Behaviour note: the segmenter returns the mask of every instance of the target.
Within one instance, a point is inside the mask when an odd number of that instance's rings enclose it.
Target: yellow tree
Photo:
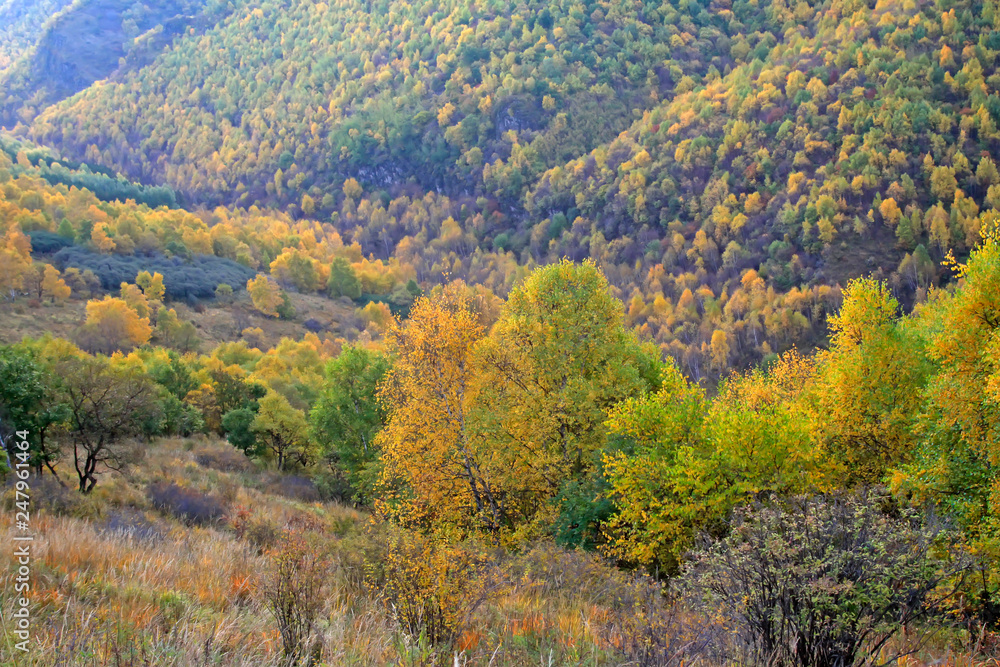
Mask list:
[[[610,411],[607,425],[628,447],[605,455],[605,474],[618,510],[604,525],[607,541],[602,548],[609,556],[674,572],[698,532],[724,524],[731,509],[765,493],[789,494],[812,489],[828,489],[837,472],[813,441],[814,424],[800,400],[814,370],[813,363],[792,352],[783,356],[770,370],[731,376],[721,385],[718,397],[708,402],[702,389],[690,383],[671,362],[663,367],[663,386],[659,391],[622,402]]]
[[[165,293],[165,288],[162,275],[158,272],[151,274],[147,271],[142,271],[137,274],[135,282],[142,290],[146,298],[151,301],[162,301]]]
[[[109,253],[116,248],[116,244],[114,240],[109,237],[107,233],[107,224],[100,222],[94,225],[91,235],[91,240],[97,250],[102,253]]]
[[[913,445],[913,425],[921,399],[921,390],[928,372],[927,361],[920,346],[910,333],[910,322],[899,320],[899,305],[883,282],[866,278],[852,281],[844,291],[844,303],[839,313],[829,318],[832,347],[818,356],[819,367],[815,389],[817,416],[834,454],[844,462],[855,480],[872,483],[880,481],[889,468],[908,459]]]
[[[258,274],[255,278],[248,281],[247,286],[254,308],[266,315],[277,317],[279,307],[283,302],[281,291],[280,287],[271,280],[265,274]]]
[[[122,282],[120,286],[120,298],[141,317],[149,318],[151,311],[149,302],[138,285]]]
[[[152,334],[148,317],[142,317],[122,299],[107,296],[102,300],[90,300],[86,307],[86,322],[81,332],[82,346],[94,352],[109,353],[120,350],[128,350],[148,342]]]
[[[728,361],[730,353],[730,346],[727,334],[721,330],[715,330],[712,335],[710,345],[712,366],[717,370],[721,372],[725,370],[728,366]]]
[[[527,535],[551,521],[557,509],[551,501],[569,481],[585,478],[596,468],[607,439],[606,412],[609,407],[658,384],[656,350],[640,345],[633,333],[625,331],[623,304],[611,295],[607,281],[593,263],[576,264],[566,261],[535,270],[511,295],[491,333],[476,349],[477,373],[473,424],[477,449],[502,461],[503,485],[506,495],[505,511],[512,525]]]
[[[71,289],[62,278],[59,271],[54,266],[47,264],[44,269],[44,277],[42,283],[42,287],[43,293],[51,297],[53,302],[59,301],[60,302],[65,301],[71,295]]]
[[[996,599],[1000,580],[1000,486],[1000,333],[1000,228],[994,211],[983,215],[982,243],[972,252],[967,263],[960,266],[948,257],[959,279],[954,290],[934,290],[915,318],[935,370],[927,382],[920,426],[922,441],[913,463],[893,473],[892,485],[921,501],[932,501],[959,523],[984,565],[980,598],[984,603]]]
[[[494,491],[490,461],[480,459],[469,440],[467,416],[471,376],[471,350],[484,331],[464,292],[451,286],[433,300],[423,296],[414,303],[408,321],[392,323],[386,337],[389,348],[395,356],[395,362],[379,389],[379,398],[388,416],[386,427],[376,436],[384,462],[382,509],[408,522],[425,525],[431,522],[462,528],[497,530],[503,522],[501,502]]]
[[[12,225],[7,231],[0,245],[0,293],[14,293],[22,288],[25,274],[31,269],[32,263],[30,254],[31,248],[30,241],[21,231],[17,225]]]

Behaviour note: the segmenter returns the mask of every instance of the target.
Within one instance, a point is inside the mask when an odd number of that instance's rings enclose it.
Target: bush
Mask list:
[[[156,542],[162,539],[163,533],[160,528],[151,522],[139,511],[132,509],[126,508],[110,513],[98,528],[100,532],[132,538],[142,541]]]
[[[335,470],[318,474],[313,480],[321,501],[334,501],[342,503],[348,503],[355,497],[356,492],[343,472]]]
[[[157,509],[167,512],[179,519],[193,525],[203,525],[217,522],[225,516],[227,509],[222,499],[214,495],[202,493],[193,489],[182,487],[174,483],[154,482],[149,487],[147,493],[150,500]]]
[[[34,230],[27,234],[31,241],[32,255],[45,255],[54,253],[66,247],[72,246],[73,242],[60,235],[50,232],[42,230]]]
[[[321,657],[322,645],[315,632],[315,624],[324,604],[323,590],[330,570],[330,564],[314,545],[309,545],[303,537],[294,534],[286,536],[270,554],[270,567],[263,586],[265,602],[269,611],[274,615],[282,640],[283,654],[288,665],[297,665],[305,659],[305,664],[315,664]]]
[[[39,476],[32,476],[31,482],[32,498],[32,506],[35,512],[46,512],[58,516],[79,516],[86,499],[77,492],[61,484],[51,475],[44,474]],[[16,496],[12,490],[17,480],[16,476],[11,475],[7,478],[5,486],[10,490],[10,506],[4,508],[12,512],[14,506],[14,500]]]
[[[782,507],[757,506],[737,511],[731,535],[696,552],[680,586],[710,614],[720,614],[731,631],[719,635],[726,640],[713,648],[729,660],[737,657],[756,665],[807,665],[811,667],[842,667],[869,663],[876,658],[887,664],[910,650],[899,646],[895,656],[885,654],[889,640],[903,627],[940,612],[953,593],[945,584],[960,584],[969,562],[941,547],[947,535],[938,528],[925,526],[915,512],[899,509],[882,511],[888,501],[873,494],[827,498],[796,498]]]
[[[424,637],[433,645],[451,644],[467,627],[477,609],[488,600],[497,586],[498,579],[491,564],[483,555],[465,547],[400,529],[389,531],[384,554],[367,557],[365,565],[366,583],[410,638]]]
[[[311,479],[302,476],[277,474],[263,489],[266,493],[283,496],[290,499],[305,502],[316,502],[320,500],[320,495]]]
[[[255,469],[253,462],[244,454],[233,447],[225,446],[218,446],[196,452],[195,460],[200,466],[226,472],[248,472]]]
[[[274,547],[281,535],[281,531],[274,521],[265,517],[254,517],[250,511],[244,507],[238,507],[232,520],[232,527],[238,537],[245,540],[257,550],[258,554],[262,554]]]
[[[692,664],[722,629],[707,618],[685,612],[676,600],[665,595],[661,584],[647,576],[637,576],[619,590],[610,613],[611,623],[605,631],[607,643],[615,648],[628,664],[640,667],[667,667]]]
[[[256,275],[255,271],[234,261],[210,255],[194,255],[188,261],[180,256],[168,257],[157,254],[149,256],[125,255],[104,255],[76,246],[63,248],[53,256],[52,263],[62,271],[71,266],[83,270],[90,269],[99,279],[104,290],[117,292],[122,282],[133,282],[140,271],[158,272],[163,274],[166,298],[175,300],[215,298],[217,287],[221,284],[243,286]]]

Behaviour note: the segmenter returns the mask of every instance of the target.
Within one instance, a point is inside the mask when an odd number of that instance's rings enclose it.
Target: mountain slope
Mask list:
[[[41,34],[46,23],[51,17],[70,4],[73,0],[3,0],[0,4],[0,73],[10,67],[22,54],[33,46]]]
[[[470,194],[479,188],[483,163],[511,159],[516,152],[506,134],[513,129],[532,154],[505,192],[514,200],[539,170],[562,162],[615,136],[631,122],[634,110],[651,104],[688,73],[700,77],[709,67],[725,68],[731,60],[717,45],[727,42],[725,22],[693,4],[690,11],[633,2],[482,4],[451,0],[418,6],[403,2],[311,2],[243,4],[229,19],[203,37],[184,39],[154,64],[115,83],[100,85],[46,113],[35,125],[33,137],[144,179],[162,181],[205,203],[298,204],[304,190],[317,197],[351,177],[375,188],[414,183],[423,188]]]
[[[194,26],[202,27],[213,22],[224,12],[218,0],[147,1],[125,0],[75,0],[71,3],[46,1],[29,9],[17,8],[12,0],[8,13],[31,26],[43,22],[40,30],[32,31],[25,27],[20,29],[19,58],[6,71],[0,70],[0,119],[0,124],[10,127],[19,122],[28,122],[43,109],[80,91],[129,65],[135,66],[151,59],[151,54],[165,47],[173,38]]]
[[[319,218],[382,262],[398,262],[424,283],[459,277],[504,292],[525,268],[565,257],[596,260],[628,307],[629,323],[654,339],[694,377],[717,374],[788,347],[823,345],[826,315],[839,304],[839,284],[869,271],[887,279],[907,308],[947,275],[938,266],[949,248],[963,254],[1000,201],[1000,174],[992,156],[998,151],[1000,22],[994,2],[851,1],[735,3],[526,2],[515,6],[451,0],[416,7],[402,2],[265,2],[241,5],[205,34],[185,36],[149,64],[132,68],[46,110],[31,126],[30,135],[70,156],[176,189],[188,204],[280,207],[295,217]]]

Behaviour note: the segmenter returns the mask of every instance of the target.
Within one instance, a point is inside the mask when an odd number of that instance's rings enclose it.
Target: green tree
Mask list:
[[[289,464],[307,465],[313,460],[313,454],[308,435],[308,426],[304,413],[300,410],[293,408],[285,397],[275,391],[270,391],[259,401],[259,409],[253,421],[252,429],[257,435],[264,450],[274,458],[278,471],[284,471]]]
[[[40,475],[44,465],[62,483],[53,466],[60,456],[60,448],[52,442],[51,433],[68,418],[67,406],[58,400],[56,388],[59,378],[54,373],[48,372],[31,351],[18,346],[0,347],[0,438],[5,444],[15,431],[28,431],[30,462]]]
[[[471,428],[477,449],[498,456],[510,519],[514,524],[551,521],[551,500],[568,480],[585,477],[599,463],[601,452],[607,441],[606,410],[614,404],[658,386],[656,352],[638,342],[635,335],[625,330],[622,303],[611,295],[606,279],[593,263],[575,264],[566,261],[536,270],[513,292],[491,334],[475,348],[476,390]]]
[[[68,406],[68,431],[73,447],[73,463],[79,479],[79,488],[82,493],[90,493],[97,484],[99,469],[103,467],[113,470],[120,470],[130,462],[131,449],[126,446],[131,439],[143,434],[145,425],[155,418],[160,409],[157,403],[158,394],[156,386],[146,374],[130,366],[113,365],[108,359],[87,357],[70,357],[59,362],[56,370],[62,379],[61,398]]]
[[[723,531],[730,510],[764,493],[786,493],[824,487],[831,470],[821,451],[814,446],[813,423],[798,400],[812,375],[812,362],[791,352],[778,359],[769,369],[732,376],[721,385],[718,397],[709,401],[701,388],[690,383],[671,362],[663,367],[663,387],[657,392],[624,401],[610,411],[607,425],[623,442],[619,452],[605,454],[605,470],[618,511],[605,524],[607,539],[604,552],[625,561],[675,573],[698,533]]]
[[[358,347],[346,347],[338,357],[327,364],[325,374],[326,384],[310,414],[311,433],[320,447],[321,454],[332,467],[342,468],[359,498],[366,502],[371,500],[377,478],[377,464],[379,451],[375,444],[375,435],[385,425],[386,417],[384,406],[377,400],[377,387],[383,380],[389,368],[389,360],[385,355]]]
[[[331,265],[327,286],[329,295],[334,298],[345,296],[354,299],[359,299],[361,295],[361,283],[347,259],[339,257],[334,259]]]
[[[262,453],[257,433],[253,430],[256,414],[253,410],[246,408],[238,408],[225,413],[222,418],[221,423],[222,430],[229,443],[250,457],[259,457]]]
[[[821,430],[833,453],[845,463],[853,480],[871,483],[880,481],[889,469],[909,459],[915,442],[914,426],[921,399],[921,391],[930,370],[920,342],[914,338],[911,322],[899,318],[899,305],[884,283],[871,279],[859,279],[848,284],[843,305],[839,313],[829,319],[831,334],[831,348],[820,354],[815,396]]]

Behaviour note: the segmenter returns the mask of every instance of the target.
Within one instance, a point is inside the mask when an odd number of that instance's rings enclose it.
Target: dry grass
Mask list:
[[[201,313],[181,302],[167,302],[168,306],[175,309],[182,320],[191,320],[195,325],[203,351],[209,351],[221,343],[237,340],[242,327],[238,328],[234,314],[238,309],[245,312],[246,323],[240,320],[244,327],[260,327],[264,333],[263,342],[274,346],[283,336],[298,340],[308,331],[302,323],[310,319],[316,320],[324,329],[318,333],[321,339],[328,335],[333,338],[356,339],[360,333],[355,327],[358,322],[353,305],[321,296],[291,293],[289,295],[296,310],[296,317],[292,320],[281,320],[265,316],[252,310],[249,299],[245,292],[240,292],[233,304],[223,305],[207,300]],[[26,336],[36,338],[49,334],[72,341],[74,332],[85,320],[86,300],[71,299],[61,304],[44,303],[34,308],[29,305],[29,299],[21,297],[9,305],[5,311],[3,326],[0,330],[0,344],[16,343]]]
[[[36,308],[28,307],[28,299],[20,299],[5,306],[3,325],[0,329],[0,344],[10,344],[18,342],[25,336],[37,338],[49,333],[55,337],[71,339],[73,331],[85,320],[85,301],[70,300],[62,304],[43,304]]]
[[[636,614],[659,614],[666,632],[674,621],[665,608],[638,607],[631,578],[588,555],[543,543],[518,554],[494,554],[502,579],[451,646],[434,647],[422,636],[407,636],[365,584],[365,561],[386,549],[365,513],[333,503],[303,502],[275,493],[271,475],[243,465],[217,465],[231,459],[227,444],[206,439],[168,439],[151,446],[141,466],[125,475],[106,475],[90,498],[42,509],[33,518],[35,534],[31,607],[35,648],[28,656],[13,655],[11,635],[0,635],[0,664],[33,666],[218,665],[277,667],[283,664],[281,637],[265,596],[264,577],[273,569],[273,546],[282,534],[305,535],[331,566],[315,628],[324,665],[453,665],[457,653],[460,665],[505,665],[531,667],[553,665],[638,665],[624,654]],[[224,498],[230,509],[227,523],[204,527],[187,525],[153,507],[144,490],[158,480]],[[978,639],[952,635],[904,663],[908,667],[939,665],[950,667],[1000,667],[995,658],[970,658],[960,650]],[[0,551],[0,609],[6,617],[13,608],[13,548]],[[0,544],[12,544],[10,522],[1,522]],[[681,619],[680,632],[699,619]]]

